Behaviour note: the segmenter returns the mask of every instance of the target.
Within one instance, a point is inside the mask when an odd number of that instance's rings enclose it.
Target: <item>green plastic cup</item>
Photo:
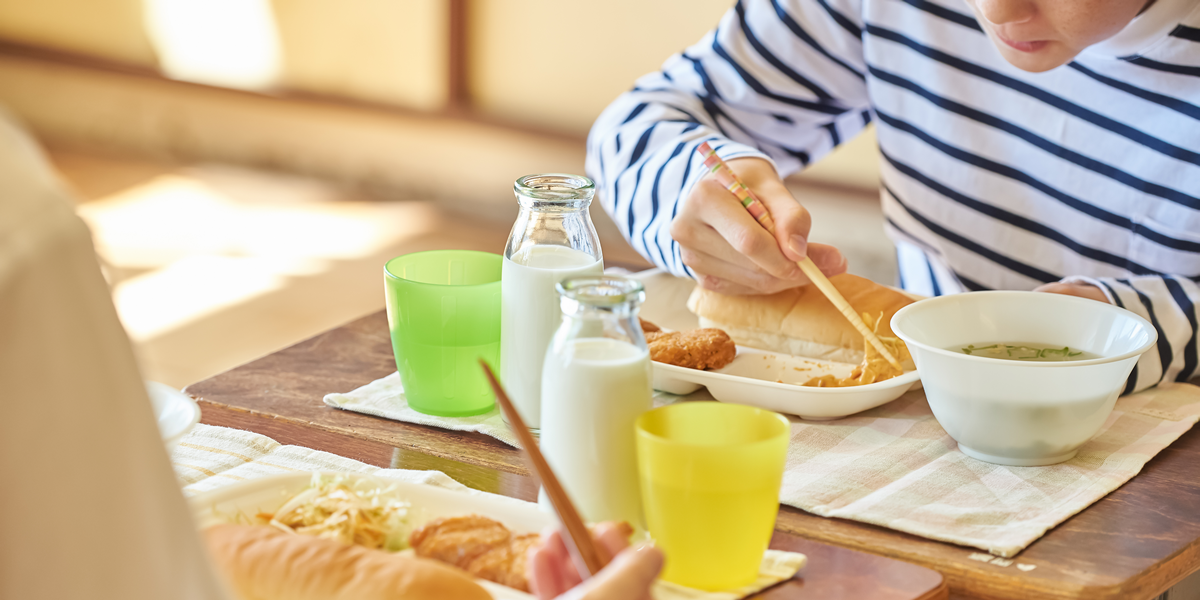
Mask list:
[[[430,415],[456,417],[481,414],[493,409],[494,398],[479,363],[480,358],[496,365],[499,354],[502,256],[496,254],[462,250],[439,250],[402,255],[387,262],[384,269],[387,316],[397,369],[409,404],[414,410]]]

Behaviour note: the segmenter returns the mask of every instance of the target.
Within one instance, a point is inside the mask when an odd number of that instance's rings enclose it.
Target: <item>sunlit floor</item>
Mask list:
[[[179,388],[382,308],[382,264],[393,256],[419,250],[450,247],[500,251],[507,235],[508,224],[473,222],[425,201],[382,201],[317,180],[219,165],[181,165],[53,151],[50,157],[81,200],[79,213],[90,226],[120,316],[140,356],[146,376]]]

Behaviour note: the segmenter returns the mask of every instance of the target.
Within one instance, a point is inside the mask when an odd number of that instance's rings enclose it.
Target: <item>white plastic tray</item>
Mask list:
[[[655,389],[674,394],[687,395],[703,387],[718,401],[750,405],[811,420],[826,420],[840,418],[883,405],[898,398],[920,381],[917,371],[909,371],[897,377],[868,385],[839,388],[802,387],[809,378],[832,374],[840,378],[848,376],[855,365],[816,360],[738,346],[737,358],[720,370],[706,371],[653,362]]]
[[[557,520],[551,513],[543,512],[537,504],[471,489],[453,490],[377,476],[342,473],[325,473],[369,481],[380,489],[392,488],[397,497],[410,503],[409,513],[411,526],[418,527],[436,518],[474,514],[486,516],[502,523],[516,534],[537,533],[552,525],[557,525]],[[191,497],[190,504],[194,518],[199,529],[236,520],[239,513],[250,517],[260,512],[274,512],[293,496],[308,487],[312,479],[312,473],[297,473],[249,480]],[[657,580],[652,591],[653,597],[696,598],[706,595],[699,591]],[[476,579],[496,600],[535,600],[532,595],[488,581]],[[802,569],[808,560],[802,556],[798,567]]]
[[[440,517],[480,514],[499,521],[517,534],[536,533],[556,522],[553,516],[538,509],[536,504],[473,490],[452,490],[380,477],[341,473],[336,475],[376,482],[379,488],[392,487],[399,498],[409,502],[411,523],[416,527]],[[189,500],[198,526],[202,529],[217,524],[230,522],[239,512],[251,517],[259,512],[273,512],[282,506],[286,500],[308,487],[312,479],[311,473],[298,473],[251,480],[197,495]],[[495,598],[501,600],[528,600],[533,596],[508,587],[476,579]]]

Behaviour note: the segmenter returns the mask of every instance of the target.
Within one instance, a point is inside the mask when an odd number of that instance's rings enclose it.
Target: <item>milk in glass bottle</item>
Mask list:
[[[500,361],[501,379],[515,407],[528,427],[536,434],[540,431],[542,370],[547,347],[561,319],[556,284],[567,276],[582,274],[602,274],[603,259],[598,238],[588,212],[595,190],[593,182],[586,177],[566,174],[538,174],[518,178],[513,187],[520,209],[505,250],[502,271],[502,293]]]
[[[546,354],[542,378],[542,423],[540,449],[586,522],[625,521],[638,528],[644,527],[636,457],[635,420],[652,406],[651,362],[637,314],[645,294],[640,282],[619,276],[570,277],[559,284],[563,320]],[[549,504],[543,493],[542,504]]]

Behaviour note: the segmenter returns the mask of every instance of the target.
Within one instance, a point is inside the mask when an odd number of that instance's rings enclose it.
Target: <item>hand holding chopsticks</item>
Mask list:
[[[770,233],[775,234],[775,224],[766,207],[716,153],[708,143],[704,142],[697,147],[697,152],[703,156],[705,164],[716,178],[723,185],[740,201],[742,205],[759,224]],[[797,263],[800,269],[863,336],[893,367],[903,370],[899,362],[879,339],[810,258],[806,257]]]
[[[586,579],[598,573],[611,559],[594,541],[588,529],[559,481],[540,452],[538,445],[487,363],[479,360],[499,405],[521,445],[534,478],[546,492],[567,534],[564,539],[581,577]]]

